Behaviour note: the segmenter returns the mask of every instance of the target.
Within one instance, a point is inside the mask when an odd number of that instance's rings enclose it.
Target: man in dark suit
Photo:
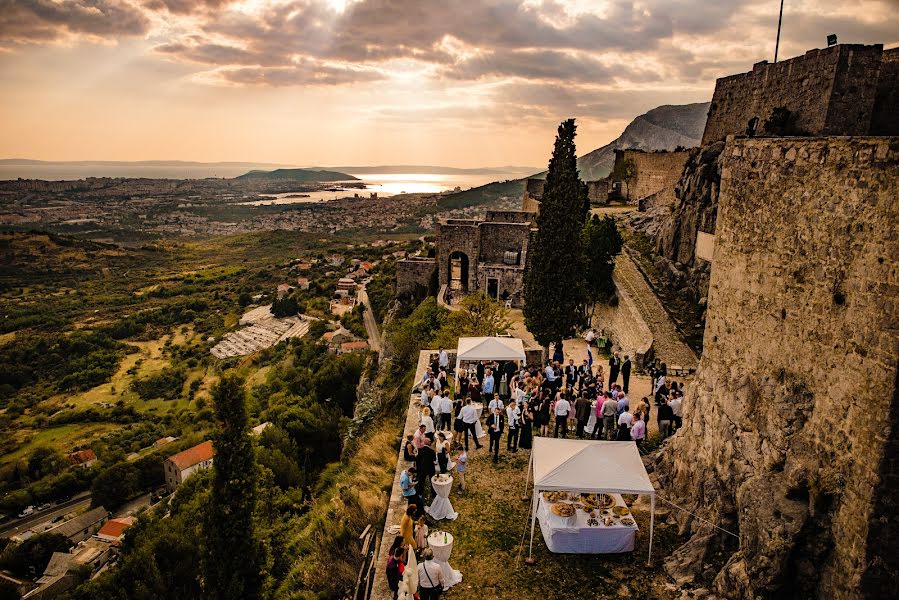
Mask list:
[[[567,390],[572,391],[574,390],[578,377],[578,368],[574,363],[573,359],[569,359],[569,364],[565,368],[566,386]]]
[[[629,382],[632,365],[629,355],[625,355],[624,360],[621,366],[621,373],[623,380],[623,390],[626,395],[629,390]]]
[[[616,383],[617,378],[621,367],[621,360],[617,351],[616,351],[610,359],[609,362],[609,385]]]
[[[430,482],[431,478],[436,472],[436,454],[432,447],[433,441],[419,448],[416,458],[416,471],[418,478],[416,486],[419,497],[424,501],[426,492],[431,489]]]
[[[487,423],[489,434],[489,450],[494,452],[493,461],[494,463],[498,462],[498,458],[500,447],[500,441],[505,425],[505,417],[502,410],[498,408],[487,418]]]

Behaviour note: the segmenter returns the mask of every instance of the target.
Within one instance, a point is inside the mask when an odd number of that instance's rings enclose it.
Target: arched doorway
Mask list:
[[[449,255],[449,289],[454,292],[467,293],[468,289],[469,273],[469,260],[466,254],[457,250]]]

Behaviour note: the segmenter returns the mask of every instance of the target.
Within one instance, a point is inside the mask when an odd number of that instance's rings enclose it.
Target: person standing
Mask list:
[[[461,369],[456,379],[455,394],[456,399],[464,398],[468,395],[469,377],[467,370]]]
[[[642,450],[642,445],[645,437],[646,431],[645,423],[642,418],[642,415],[638,413],[635,418],[635,420],[631,429],[631,439],[636,443],[638,450]]]
[[[481,445],[477,437],[475,425],[478,420],[478,415],[477,411],[472,404],[470,399],[467,399],[460,412],[461,419],[465,429],[465,450],[467,451],[469,447],[469,433],[473,439],[476,448],[480,449]]]
[[[566,366],[565,371],[566,387],[568,391],[574,391],[575,386],[578,379],[578,368],[574,363],[574,359],[569,359],[569,364]]]
[[[613,440],[615,435],[616,423],[616,417],[618,413],[618,402],[615,401],[608,392],[605,392],[601,408],[603,423],[603,432],[606,440]]]
[[[448,394],[443,396],[440,406],[441,408],[441,425],[440,429],[444,431],[450,431],[452,426],[453,403]]]
[[[449,444],[444,433],[441,432],[437,434],[436,449],[438,467],[441,474],[447,473],[447,468],[449,461]]]
[[[518,449],[521,419],[521,411],[516,401],[512,400],[506,408],[506,420],[508,425],[507,446],[507,451],[516,453]]]
[[[575,402],[576,434],[579,439],[583,439],[585,434],[585,428],[589,421],[590,413],[592,407],[592,403],[585,395],[581,394],[577,398]]]
[[[669,406],[671,407],[673,415],[673,421],[674,429],[677,430],[681,429],[682,425],[682,395],[680,391],[674,394],[674,398],[669,401]]]
[[[610,385],[616,383],[618,375],[620,371],[621,365],[621,360],[619,356],[619,352],[615,351],[609,361],[609,366],[610,370],[608,382]]]
[[[596,337],[595,331],[591,327],[586,334],[585,336],[585,340],[588,348],[592,345]]]
[[[425,428],[425,434],[430,441],[433,441],[435,432],[435,428],[434,421],[431,415],[431,408],[424,408],[422,412],[421,423]],[[433,404],[439,404],[441,397],[436,396]]]
[[[562,438],[567,438],[567,422],[569,413],[571,410],[571,406],[567,399],[560,394],[558,399],[555,405],[554,412],[556,420],[555,423],[554,437],[558,438],[560,429],[562,433]]]
[[[418,494],[424,503],[428,491],[431,478],[436,472],[436,454],[430,443],[423,446],[418,452],[416,459],[416,468],[418,476],[417,489]]]
[[[625,355],[624,360],[621,366],[621,373],[623,381],[623,390],[626,394],[629,390],[629,383],[632,365],[629,355]]]
[[[519,446],[524,449],[531,449],[533,441],[533,427],[536,420],[536,414],[533,406],[533,402],[525,402],[522,407],[522,424],[520,433]]]
[[[505,417],[501,409],[495,409],[492,414],[488,417],[487,422],[490,443],[489,450],[494,453],[493,460],[494,463],[498,462],[500,442],[504,428],[505,422]]]
[[[485,375],[485,366],[484,361],[479,361],[476,366],[476,376],[479,382],[483,382]]]
[[[415,477],[416,477],[416,467],[412,466],[401,472],[400,483],[403,497],[406,499],[408,505],[414,505],[418,507],[422,506],[422,501],[417,492]]]
[[[493,374],[492,369],[487,369],[483,380],[482,389],[483,394],[485,401],[489,401],[493,400],[494,396],[495,386],[495,380]]]
[[[415,515],[418,507],[410,504],[407,508],[401,520],[400,528],[400,532],[403,538],[403,548],[411,549],[413,551],[417,550],[417,545],[414,536]]]
[[[449,359],[448,354],[443,347],[440,347],[438,351],[438,365],[439,369],[444,370],[448,369],[449,363]]]
[[[539,401],[538,412],[538,420],[539,434],[544,437],[548,437],[548,426],[550,422],[551,403],[544,387],[539,391],[538,403]]]
[[[658,425],[659,429],[660,441],[662,441],[668,437],[671,433],[670,428],[674,417],[672,409],[667,399],[665,399],[658,409],[657,414]]]
[[[420,596],[421,600],[438,600],[442,594],[444,582],[444,574],[441,566],[433,560],[434,557],[432,548],[426,548],[422,553],[422,561],[418,566],[418,575]]]
[[[386,569],[386,575],[389,589],[391,590],[394,600],[398,599],[399,584],[402,579],[405,568],[405,564],[403,559],[404,551],[401,546],[394,548],[387,562]]]
[[[465,480],[468,467],[467,468],[468,458],[467,451],[462,450],[455,459],[457,476],[459,477],[460,483],[460,491],[465,493],[466,487],[466,482]]]

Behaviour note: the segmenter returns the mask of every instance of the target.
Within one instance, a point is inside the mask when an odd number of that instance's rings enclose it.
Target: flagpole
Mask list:
[[[779,46],[779,42],[781,33],[781,29],[783,12],[784,0],[780,0],[780,9],[778,21],[776,44],[774,59],[774,63],[776,63],[778,59]]]

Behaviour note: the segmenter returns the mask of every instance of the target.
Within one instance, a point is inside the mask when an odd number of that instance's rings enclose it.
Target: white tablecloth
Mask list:
[[[444,590],[446,590],[462,581],[462,575],[460,571],[452,569],[448,562],[451,555],[454,538],[451,533],[435,532],[428,536],[428,544],[434,554],[434,561],[438,563],[443,571],[444,579]]]
[[[449,497],[453,482],[453,477],[447,477],[445,481],[440,481],[437,475],[431,478],[432,486],[435,492],[435,497],[430,506],[424,509],[430,516],[436,520],[444,519],[454,520],[458,517],[458,513],[453,510]]]
[[[588,514],[582,510],[577,510],[575,516],[566,519],[551,512],[550,505],[541,494],[538,503],[537,517],[547,546],[554,553],[620,553],[633,551],[638,527],[636,523],[632,526],[622,525],[618,520],[611,526],[604,526],[598,509],[597,518],[600,522],[599,526],[590,527],[587,523]],[[617,505],[626,506],[620,494],[612,494]]]

